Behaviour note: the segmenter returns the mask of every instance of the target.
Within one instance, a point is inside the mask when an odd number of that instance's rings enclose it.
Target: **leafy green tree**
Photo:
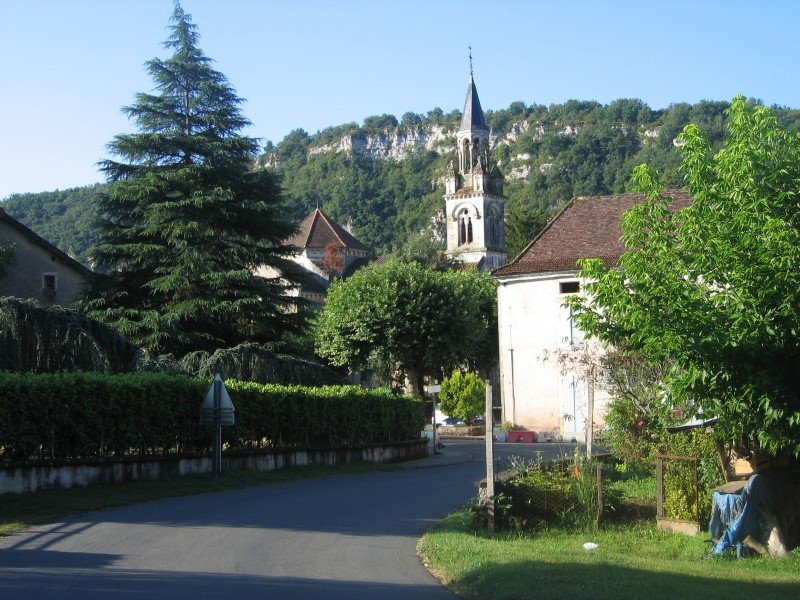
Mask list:
[[[681,135],[684,156],[682,166],[687,188],[694,199],[691,206],[674,213],[655,172],[643,165],[635,171],[635,180],[648,199],[624,216],[622,240],[628,249],[620,260],[620,268],[605,268],[598,259],[583,262],[581,276],[588,280],[586,299],[572,298],[581,328],[615,346],[642,353],[654,364],[665,364],[664,384],[673,404],[703,408],[705,416],[720,416],[716,434],[739,445],[742,450],[788,451],[800,456],[800,304],[797,299],[800,279],[800,137],[779,127],[772,112],[737,96],[728,110],[729,137],[716,155],[698,128],[690,124]]]
[[[473,422],[475,418],[483,413],[485,408],[485,383],[480,377],[473,373],[466,373],[456,369],[451,375],[442,381],[439,398],[441,411],[450,416],[458,418],[469,423]]]
[[[188,351],[234,346],[244,341],[266,342],[275,339],[294,324],[283,279],[255,275],[256,268],[265,265],[286,271],[289,248],[282,244],[295,228],[284,220],[280,190],[270,173],[252,170],[258,142],[239,133],[248,123],[239,108],[242,101],[223,75],[211,67],[211,60],[198,48],[198,30],[177,2],[165,47],[174,52],[170,58],[149,60],[145,65],[155,84],[155,94],[138,93],[134,104],[122,110],[138,124],[138,133],[116,135],[108,149],[121,160],[103,160],[100,164],[111,184],[100,200],[100,243],[93,257],[109,274],[89,287],[87,307],[91,315],[118,328],[128,339],[155,352],[172,352],[179,356]]]
[[[368,131],[379,131],[388,128],[394,128],[398,126],[398,122],[395,115],[385,114],[368,117],[364,119],[364,124],[363,128]]]
[[[552,212],[519,202],[514,204],[510,202],[506,211],[505,238],[507,255],[511,258],[517,256],[547,224],[552,216]]]
[[[401,384],[405,376],[419,393],[426,374],[438,377],[459,365],[470,364],[485,367],[493,363],[496,356],[496,286],[488,275],[472,271],[452,271],[441,273],[425,268],[415,262],[405,263],[395,260],[363,269],[344,281],[334,283],[329,289],[326,303],[315,324],[316,351],[335,366],[346,367],[352,372],[368,370]]]
[[[98,240],[94,226],[97,215],[95,204],[98,195],[103,192],[106,186],[98,184],[90,186],[30,194],[13,194],[6,200],[5,207],[9,214],[64,251],[83,264],[88,264],[88,253]]]
[[[399,248],[390,255],[402,262],[415,262],[424,267],[432,270],[442,272],[458,268],[461,262],[446,254],[443,244],[436,242],[428,231],[424,231],[419,234],[411,237]]]

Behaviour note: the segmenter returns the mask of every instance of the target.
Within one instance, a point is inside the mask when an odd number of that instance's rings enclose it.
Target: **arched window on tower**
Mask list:
[[[459,215],[457,222],[458,226],[458,246],[463,245],[466,241],[467,234],[466,233],[466,211],[461,211]]]
[[[467,241],[468,243],[472,243],[473,239],[473,230],[471,218],[467,217]]]
[[[498,246],[500,241],[499,224],[499,217],[496,209],[493,206],[489,211],[487,217],[488,233],[489,243],[494,246]]]

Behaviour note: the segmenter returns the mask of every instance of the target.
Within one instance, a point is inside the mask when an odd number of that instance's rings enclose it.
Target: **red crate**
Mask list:
[[[512,431],[514,430],[508,432],[507,437],[507,442],[518,442],[535,443],[537,440],[537,436],[535,431]]]

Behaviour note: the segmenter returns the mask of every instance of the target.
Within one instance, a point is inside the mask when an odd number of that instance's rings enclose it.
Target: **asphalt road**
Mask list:
[[[172,499],[83,515],[60,523],[31,528],[0,540],[0,598],[133,598],[156,597],[185,598],[366,599],[453,598],[421,565],[415,551],[416,540],[437,520],[476,495],[476,482],[486,475],[482,442],[448,442],[444,454],[474,460],[453,465],[291,482],[241,490]],[[509,455],[571,455],[573,446],[541,444],[496,444],[499,468]]]

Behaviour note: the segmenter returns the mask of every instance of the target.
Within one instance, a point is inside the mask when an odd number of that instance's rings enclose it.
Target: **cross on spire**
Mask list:
[[[471,49],[472,51],[471,44],[468,46],[469,50],[469,54],[470,72],[470,77],[474,76],[473,75],[473,69],[472,54]]]

